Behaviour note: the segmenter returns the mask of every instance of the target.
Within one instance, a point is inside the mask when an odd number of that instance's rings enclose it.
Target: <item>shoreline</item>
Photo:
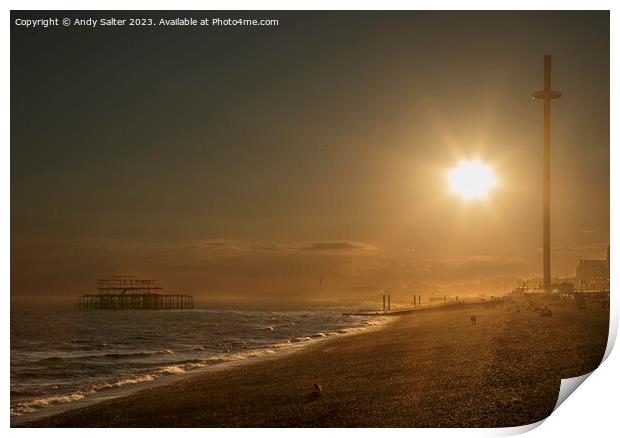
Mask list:
[[[525,309],[525,302],[510,301],[493,305],[485,303],[443,308],[391,318],[380,329],[325,339],[294,352],[258,362],[240,364],[219,370],[205,370],[177,381],[19,425],[29,427],[294,427],[385,426],[414,427],[508,427],[532,423],[547,417],[555,405],[561,378],[583,374],[596,368],[605,350],[609,313],[591,304],[586,311],[564,304],[552,305],[553,317],[545,318]],[[323,397],[312,399],[311,390],[314,383],[322,385]],[[473,311],[479,322],[474,327],[468,320]]]
[[[372,332],[394,321],[394,318],[385,318],[381,315],[377,315],[377,319],[369,324],[349,327],[345,332],[338,332],[320,336],[307,336],[307,340],[300,342],[292,342],[285,346],[279,345],[278,350],[272,345],[268,345],[261,349],[249,352],[247,357],[240,359],[233,359],[214,364],[206,364],[202,367],[190,368],[177,373],[163,374],[153,378],[141,380],[141,376],[134,376],[139,382],[107,389],[68,402],[56,403],[51,403],[43,409],[24,415],[10,416],[11,427],[18,427],[32,422],[44,420],[49,417],[111,400],[130,396],[141,391],[160,387],[187,380],[203,374],[220,372],[228,368],[237,367],[278,359],[293,354],[301,353],[314,345],[328,340]],[[63,398],[71,399],[76,393],[70,393],[59,396]]]

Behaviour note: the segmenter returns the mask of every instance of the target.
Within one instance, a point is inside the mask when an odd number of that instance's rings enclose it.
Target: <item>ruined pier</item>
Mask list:
[[[113,276],[113,277],[97,280],[95,293],[85,294],[78,297],[74,306],[75,310],[84,311],[93,310],[97,311],[112,310],[182,310],[193,309],[193,299],[192,295],[163,293],[163,289],[156,280],[140,279],[134,276]]]

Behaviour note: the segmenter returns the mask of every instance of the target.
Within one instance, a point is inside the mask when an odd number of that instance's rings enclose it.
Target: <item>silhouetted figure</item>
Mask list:
[[[477,323],[477,317],[475,316],[473,316],[473,324],[476,325]]]

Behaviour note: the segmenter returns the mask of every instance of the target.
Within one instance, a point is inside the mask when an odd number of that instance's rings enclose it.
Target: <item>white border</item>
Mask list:
[[[2,46],[3,80],[5,84],[2,94],[4,104],[2,122],[3,144],[1,161],[3,183],[0,189],[2,216],[2,241],[4,245],[0,267],[8,304],[10,293],[10,160],[9,135],[10,100],[9,79],[10,47],[10,9],[75,10],[137,10],[141,9],[160,10],[283,10],[337,9],[372,10],[380,9],[455,10],[545,10],[549,9],[576,10],[611,10],[611,120],[617,120],[618,88],[612,78],[620,77],[618,66],[618,33],[614,28],[617,23],[615,1],[534,1],[530,0],[514,1],[433,1],[415,2],[400,0],[368,1],[317,0],[292,2],[268,0],[261,1],[253,0],[223,2],[178,0],[173,2],[154,1],[116,0],[83,2],[74,0],[55,1],[40,1],[7,1],[9,8],[5,9],[5,32]],[[584,437],[585,433],[605,436],[617,430],[616,417],[619,360],[617,352],[610,354],[618,329],[618,301],[617,296],[618,270],[612,263],[612,299],[609,341],[605,361],[588,379],[589,383],[578,389],[578,396],[571,397],[538,428],[530,433]],[[526,427],[509,429],[382,429],[380,433],[398,435],[414,433],[426,436],[495,436],[523,432],[532,427]],[[1,421],[9,428],[9,363],[10,351],[9,334],[10,314],[9,307],[5,306],[1,340],[4,353],[1,408],[6,414]],[[258,437],[288,436],[293,433],[298,436],[314,436],[317,432],[310,429],[297,429],[293,432],[285,429],[257,429],[250,432],[238,429],[216,429],[208,432],[222,436],[234,436],[240,433],[250,433]],[[616,126],[611,123],[611,199],[617,199],[620,194],[618,187],[618,138]],[[86,433],[78,429],[35,430],[11,429],[10,433],[22,435],[41,433],[62,436]],[[619,255],[614,224],[619,220],[617,202],[611,202],[611,259],[615,261]],[[373,429],[356,429],[354,433],[362,438],[369,438],[379,432]],[[205,430],[188,428],[180,433],[204,437]],[[161,429],[151,429],[145,433],[163,437],[170,432]],[[329,435],[342,433],[338,430],[322,429],[320,433]],[[99,429],[86,432],[98,436],[108,431]],[[135,433],[127,430],[115,430],[114,434]]]

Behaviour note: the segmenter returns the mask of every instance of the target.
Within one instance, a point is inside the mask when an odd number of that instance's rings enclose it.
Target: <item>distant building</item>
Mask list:
[[[606,259],[600,260],[580,260],[579,264],[576,269],[576,273],[577,287],[582,290],[594,290],[609,289],[610,275],[609,252],[608,248]]]
[[[560,293],[572,293],[574,290],[574,284],[570,282],[565,281],[556,285],[557,288]]]
[[[608,245],[607,253],[606,256],[607,266],[610,267],[610,246]]]

